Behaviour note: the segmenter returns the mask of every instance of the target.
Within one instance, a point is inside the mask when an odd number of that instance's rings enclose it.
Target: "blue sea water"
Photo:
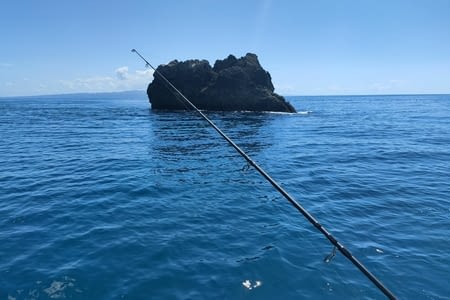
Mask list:
[[[150,110],[145,93],[67,95],[0,99],[0,299],[368,299],[383,299],[384,295],[339,252],[329,264],[323,259],[332,252],[332,245],[259,175],[201,119],[194,112],[167,112]],[[289,97],[299,114],[232,112],[206,114],[314,216],[400,299],[450,299],[450,95],[404,95],[399,96],[357,96]]]

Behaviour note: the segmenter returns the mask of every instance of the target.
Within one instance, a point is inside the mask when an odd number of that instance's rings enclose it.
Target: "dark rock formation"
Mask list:
[[[175,60],[166,65],[161,65],[156,69],[165,77],[197,107],[204,110],[227,111],[266,111],[295,112],[294,107],[281,96],[275,93],[270,74],[262,68],[255,54],[248,53],[246,56],[238,59],[232,55],[223,60],[217,60],[212,68],[207,60],[189,60],[182,62]],[[183,102],[182,98],[167,85],[157,72],[154,72],[154,79],[148,87],[147,92],[153,109],[162,109],[181,110],[189,108]]]

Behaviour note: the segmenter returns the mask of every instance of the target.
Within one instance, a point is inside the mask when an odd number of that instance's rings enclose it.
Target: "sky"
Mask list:
[[[270,73],[277,93],[284,95],[418,94],[429,93],[450,93],[450,0],[226,0],[94,0],[2,0],[0,7],[0,97],[87,92],[109,92],[131,90],[145,90],[152,79],[152,72],[130,49],[135,48],[155,66],[175,60],[207,59],[211,64],[232,54],[239,57],[249,52],[257,54],[261,64]]]

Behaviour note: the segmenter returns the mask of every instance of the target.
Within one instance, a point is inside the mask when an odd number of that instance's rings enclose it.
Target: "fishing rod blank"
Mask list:
[[[216,130],[240,155],[264,177],[269,183],[293,205],[308,221],[328,239],[333,246],[337,249],[361,271],[378,289],[384,293],[387,298],[392,299],[397,299],[395,295],[376,277],[346,248],[337,240],[304,208],[273,179],[235,143],[217,126],[182,93],[160,72],[155,68],[136,50],[132,49],[131,51],[137,54],[147,65],[153,69],[155,73],[185,100],[188,105],[194,110]],[[327,258],[328,261],[332,258]]]

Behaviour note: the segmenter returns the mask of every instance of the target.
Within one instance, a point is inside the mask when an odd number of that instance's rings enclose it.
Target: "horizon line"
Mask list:
[[[308,94],[278,94],[284,97],[339,97],[358,96],[362,97],[367,96],[403,96],[436,95],[450,95],[450,92],[446,93],[390,93],[384,94],[380,93],[368,94],[361,93],[361,94],[356,93],[354,94]],[[119,91],[83,92],[71,92],[53,93],[45,94],[23,95],[1,96],[0,95],[0,99],[15,98],[23,98],[46,97],[64,96],[77,95],[93,95],[110,94],[133,93],[142,93],[146,94],[146,90],[144,89],[142,90],[127,90]]]

